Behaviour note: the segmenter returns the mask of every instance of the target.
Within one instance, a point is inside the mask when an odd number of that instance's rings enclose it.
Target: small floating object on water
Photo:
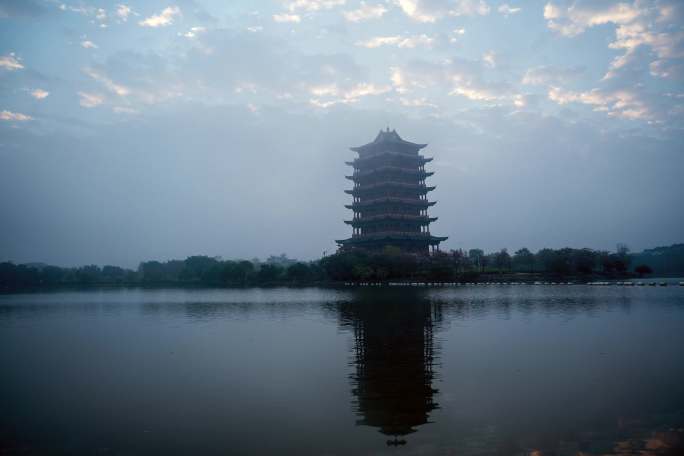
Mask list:
[[[684,286],[684,281],[680,281],[682,282],[679,282],[679,286]]]
[[[642,282],[637,282],[636,285],[639,286],[644,286],[644,283]]]
[[[623,285],[626,286],[632,286],[635,284],[632,282],[624,282]]]
[[[667,282],[660,282],[660,284],[658,285],[663,286],[667,286]]]
[[[656,286],[656,282],[651,282],[647,285],[652,286]]]

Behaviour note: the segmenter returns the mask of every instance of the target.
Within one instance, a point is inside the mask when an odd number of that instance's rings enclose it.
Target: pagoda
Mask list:
[[[353,189],[344,191],[353,196],[353,203],[344,207],[353,210],[353,219],[344,222],[352,226],[353,233],[351,238],[337,241],[342,250],[356,249],[381,250],[388,246],[393,246],[410,253],[427,254],[432,250],[437,250],[440,242],[445,241],[447,237],[432,236],[429,230],[429,224],[438,218],[428,216],[428,208],[436,203],[427,200],[427,193],[434,190],[435,186],[426,186],[425,180],[434,173],[425,171],[425,164],[433,160],[418,154],[428,144],[417,144],[403,140],[395,130],[380,131],[374,141],[365,145],[350,148],[359,155],[355,160],[346,163],[354,168],[353,175],[345,177],[354,183]]]

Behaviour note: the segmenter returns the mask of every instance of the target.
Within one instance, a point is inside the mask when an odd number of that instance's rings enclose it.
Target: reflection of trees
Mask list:
[[[387,444],[403,444],[399,437],[416,431],[415,427],[428,423],[429,413],[439,406],[432,399],[437,390],[432,387],[434,374],[435,350],[432,331],[441,320],[441,307],[433,305],[417,294],[390,294],[384,293],[359,294],[356,300],[339,305],[341,325],[351,327],[354,334],[353,363],[356,371],[351,375],[356,413],[360,418],[356,423],[379,428],[381,433],[395,437]]]

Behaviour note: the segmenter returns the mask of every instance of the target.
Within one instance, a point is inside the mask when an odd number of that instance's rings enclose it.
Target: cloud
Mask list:
[[[164,9],[161,13],[157,15],[153,15],[139,22],[140,26],[157,28],[155,27],[162,27],[172,25],[175,17],[180,15],[182,10],[177,6],[171,6]]]
[[[103,84],[110,92],[114,93],[119,96],[125,96],[130,93],[130,89],[124,85],[118,84],[101,72],[91,67],[85,67],[83,70],[85,74],[86,74],[95,80]]]
[[[288,11],[293,12],[298,10],[312,12],[322,10],[331,9],[335,7],[344,5],[347,0],[293,0],[285,2],[285,6]]]
[[[457,42],[460,38],[462,36],[465,34],[465,29],[461,28],[457,29],[456,29],[449,33],[449,43],[453,43]]]
[[[632,5],[625,3],[597,2],[583,3],[575,2],[570,6],[566,8],[562,8],[550,2],[544,6],[544,18],[547,19],[547,27],[567,37],[572,37],[582,33],[588,28],[595,26],[611,23],[618,24],[625,24],[631,22],[639,16],[640,12],[638,8]]]
[[[684,32],[680,26],[684,13],[679,3],[663,2],[651,2],[644,0],[636,0],[632,3],[596,2],[587,3],[575,2],[566,7],[561,7],[548,2],[544,9],[544,16],[547,20],[547,26],[564,36],[569,37],[577,36],[590,27],[606,24],[615,24],[615,40],[608,45],[612,49],[624,51],[612,59],[603,80],[613,79],[623,70],[629,67],[642,65],[644,59],[656,58],[649,63],[651,76],[665,78],[679,78],[682,74],[682,59],[684,59]],[[636,53],[642,48],[650,50],[652,55],[646,54],[640,57]]]
[[[557,87],[553,87],[548,91],[548,96],[550,100],[562,105],[570,103],[579,103],[592,106],[594,107],[594,111],[605,112],[610,116],[633,120],[647,120],[653,118],[653,114],[638,94],[631,90],[621,90],[607,91],[596,88],[589,91],[581,92],[568,91]]]
[[[402,94],[430,90],[437,97],[442,97],[446,94],[465,98],[472,101],[477,101],[509,103],[513,104],[519,95],[509,83],[503,82],[488,81],[484,79],[485,62],[458,58],[437,62],[413,61],[401,66],[392,67],[390,79],[397,93]]]
[[[505,16],[507,16],[515,14],[521,11],[521,8],[517,7],[512,7],[505,3],[501,5],[497,8],[498,12]]]
[[[496,54],[495,52],[490,50],[490,51],[485,52],[482,57],[483,62],[489,67],[491,68],[495,68],[496,66]]]
[[[122,4],[118,4],[115,10],[115,14],[121,21],[126,22],[129,16],[132,12],[132,10],[129,6]]]
[[[96,44],[89,40],[83,40],[85,41],[81,41],[81,45],[83,48],[90,49],[97,49],[98,47]]]
[[[372,19],[376,19],[381,17],[387,12],[387,8],[381,4],[373,5],[369,5],[362,1],[359,9],[344,12],[343,14],[346,20],[352,22],[359,22]]]
[[[104,102],[104,98],[102,95],[94,93],[84,92],[79,91],[78,94],[80,98],[79,101],[80,106],[87,108],[92,108],[96,107],[100,105]]]
[[[298,23],[301,21],[301,17],[299,15],[293,14],[284,13],[280,14],[274,14],[272,17],[275,22],[282,23]]]
[[[191,27],[191,29],[190,30],[186,32],[181,34],[183,37],[190,38],[190,39],[195,38],[200,34],[206,32],[206,28],[201,26],[194,26],[196,27]]]
[[[12,71],[24,68],[24,65],[16,57],[14,53],[9,54],[4,56],[0,56],[0,68],[3,68],[7,70]]]
[[[429,102],[426,97],[414,98],[410,98],[400,97],[399,102],[402,106],[409,107],[418,107],[439,108],[436,104]]]
[[[20,113],[11,112],[11,111],[4,110],[0,112],[0,120],[5,121],[18,121],[20,122],[34,120],[31,116]]]
[[[392,88],[388,85],[377,85],[370,83],[360,83],[346,89],[341,88],[336,84],[323,85],[310,87],[310,93],[316,97],[309,100],[311,105],[321,108],[327,108],[337,104],[346,104],[355,103],[364,97],[379,95],[389,92]],[[321,99],[328,96],[327,100]]]
[[[485,0],[395,0],[395,4],[399,6],[406,15],[419,22],[434,22],[446,16],[465,16],[486,15],[491,11]]]
[[[30,92],[30,95],[34,98],[38,100],[40,100],[45,99],[48,95],[49,97],[49,92],[45,90],[38,88]]]
[[[572,67],[568,68],[555,66],[546,65],[528,69],[522,79],[521,83],[527,85],[563,85],[583,74],[585,71],[584,67]]]
[[[396,36],[381,36],[370,38],[369,40],[356,42],[356,45],[368,48],[376,48],[388,45],[396,46],[400,48],[414,48],[418,46],[424,46],[429,47],[434,43],[434,39],[424,34],[408,37]]]

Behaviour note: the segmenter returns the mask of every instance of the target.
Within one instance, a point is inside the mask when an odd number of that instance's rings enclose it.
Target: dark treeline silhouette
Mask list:
[[[350,251],[337,253],[312,262],[303,262],[291,259],[283,255],[270,257],[264,262],[257,260],[224,260],[218,257],[194,256],[181,260],[143,262],[134,270],[109,265],[101,267],[95,265],[67,268],[34,263],[17,265],[10,262],[0,263],[0,289],[19,289],[56,286],[105,285],[188,285],[241,286],[323,284],[332,282],[401,280],[432,281],[474,280],[494,274],[515,274],[519,279],[548,276],[571,277],[590,280],[597,276],[610,278],[637,275],[641,277],[650,274],[684,274],[684,243],[668,247],[660,247],[633,254],[623,245],[618,245],[615,252],[568,248],[558,249],[542,249],[534,253],[524,247],[510,254],[507,249],[489,253],[476,249],[439,252],[427,257],[405,253],[395,248],[387,248],[381,252]]]

